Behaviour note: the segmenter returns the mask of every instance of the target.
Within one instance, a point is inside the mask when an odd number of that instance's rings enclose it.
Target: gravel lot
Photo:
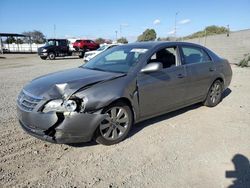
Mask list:
[[[221,187],[227,187],[231,185],[239,185],[241,180],[244,187],[250,187],[250,167],[248,159],[250,158],[250,69],[233,67],[233,78],[230,88],[225,92],[223,101],[216,108],[207,108],[199,104],[140,123],[134,127],[129,138],[119,144],[110,147],[91,143],[81,144],[72,146],[52,144],[41,141],[26,134],[17,123],[15,100],[23,85],[35,77],[55,71],[79,66],[83,60],[76,58],[59,59],[54,61],[42,61],[36,54],[30,55],[0,55],[0,187],[134,187]],[[236,166],[237,172],[234,172]]]

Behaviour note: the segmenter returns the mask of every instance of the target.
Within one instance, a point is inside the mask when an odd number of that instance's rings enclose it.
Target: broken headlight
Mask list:
[[[77,104],[75,100],[68,100],[64,101],[61,99],[56,99],[51,101],[46,104],[43,110],[43,112],[47,113],[48,112],[72,112],[76,110],[77,108]]]

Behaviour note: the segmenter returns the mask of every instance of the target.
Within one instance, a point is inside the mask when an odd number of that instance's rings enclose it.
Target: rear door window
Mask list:
[[[60,46],[67,46],[67,41],[65,40],[60,40],[59,43]]]
[[[199,63],[203,63],[211,61],[211,59],[208,55],[202,48],[187,46],[183,46],[181,47],[183,54],[184,64],[190,64]]]

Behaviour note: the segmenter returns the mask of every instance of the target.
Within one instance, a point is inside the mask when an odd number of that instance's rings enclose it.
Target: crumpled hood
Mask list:
[[[93,70],[82,68],[78,67],[80,68],[76,68],[58,72],[53,73],[43,76],[37,78],[33,80],[28,84],[24,87],[24,90],[35,96],[43,97],[48,99],[57,98],[61,98],[63,94],[65,96],[70,96],[75,92],[80,89],[84,87],[95,83],[112,79],[125,75],[121,73],[104,72],[102,71]]]

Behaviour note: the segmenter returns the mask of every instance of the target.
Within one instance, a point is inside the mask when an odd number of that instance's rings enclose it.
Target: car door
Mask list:
[[[66,40],[60,40],[59,43],[60,53],[67,54],[67,53],[69,49],[68,50],[68,45]]]
[[[163,69],[159,71],[150,73],[139,73],[137,79],[138,90],[139,96],[140,116],[141,118],[145,117],[152,116],[163,113],[170,110],[175,109],[181,106],[185,103],[186,83],[186,71],[184,66],[180,64],[179,52],[177,46],[171,46],[173,47],[168,47],[157,51],[148,61],[148,63],[155,62],[163,62]],[[164,53],[160,55],[160,50],[166,50],[173,54],[164,56]]]
[[[188,84],[187,91],[187,100],[191,102],[192,101],[198,101],[202,100],[206,96],[208,88],[209,88],[212,81],[213,75],[215,71],[215,66],[211,58],[208,54],[203,48],[195,46],[183,45],[185,46],[181,46],[181,54],[184,65],[186,67]]]

